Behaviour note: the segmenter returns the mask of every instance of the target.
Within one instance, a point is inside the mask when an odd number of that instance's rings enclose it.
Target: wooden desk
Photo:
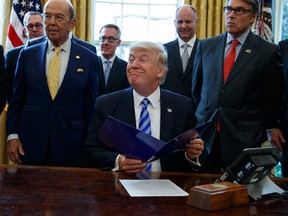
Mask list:
[[[74,168],[38,167],[34,166],[21,166],[13,167],[4,165],[0,165],[0,215],[70,215],[79,215],[83,216],[96,215],[127,215],[132,216],[137,215],[141,216],[154,215],[174,215],[178,216],[193,215],[219,215],[223,216],[227,215],[235,216],[258,215],[265,216],[288,215],[288,200],[283,200],[266,197],[259,201],[251,201],[250,205],[245,205],[213,212],[209,212],[187,205],[187,197],[168,197],[140,198],[130,197],[117,179],[132,179],[137,177],[120,172],[104,172],[96,169]],[[154,173],[152,178],[158,178],[169,179],[188,192],[193,185],[211,183],[218,177],[214,175],[202,174],[168,173]]]

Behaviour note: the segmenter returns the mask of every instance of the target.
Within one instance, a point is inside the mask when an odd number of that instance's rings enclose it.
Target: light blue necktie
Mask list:
[[[106,67],[104,72],[105,80],[105,87],[107,84],[108,80],[111,68],[110,69],[110,65],[111,61],[110,60],[106,60],[105,63],[106,63]]]
[[[140,115],[139,124],[139,129],[147,134],[151,135],[151,124],[149,114],[147,107],[150,102],[148,98],[144,98],[141,102],[142,108]],[[151,169],[151,163],[149,163],[145,169],[145,171],[150,171]]]
[[[183,73],[184,73],[188,63],[189,57],[188,48],[190,45],[185,43],[185,44],[182,45],[182,48],[184,48],[184,50],[181,58],[182,62]]]

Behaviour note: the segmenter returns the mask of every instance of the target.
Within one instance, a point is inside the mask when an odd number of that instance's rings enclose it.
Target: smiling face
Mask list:
[[[182,40],[186,42],[187,42],[193,38],[196,31],[198,20],[197,16],[191,7],[192,6],[184,6],[178,10],[176,14],[176,18],[175,18],[174,22],[176,29],[177,33]]]
[[[153,50],[149,50],[141,48],[135,48],[130,51],[128,64],[126,71],[127,77],[130,84],[138,93],[144,96],[148,96],[156,90],[159,85],[161,79],[164,75],[164,70],[157,61],[157,53]]]
[[[71,18],[69,7],[69,3],[72,4],[66,0],[49,0],[46,4],[44,9],[45,25],[46,34],[47,36],[54,46],[59,46],[64,43],[69,38],[69,34],[75,26],[76,24],[76,20],[75,18]]]
[[[235,38],[239,37],[242,34],[251,28],[251,26],[254,22],[256,18],[256,14],[252,14],[250,10],[251,10],[251,6],[243,1],[241,0],[230,0],[226,6],[227,7],[228,6],[232,8],[233,9],[238,8],[242,8],[246,10],[244,14],[240,15],[236,15],[234,10],[230,14],[224,13],[225,15],[225,21],[226,31],[228,32]]]
[[[120,45],[121,41],[117,33],[116,29],[112,28],[103,28],[99,34],[100,38],[107,38],[104,40],[100,40],[100,44],[101,54],[107,59],[109,59],[113,57],[118,46]],[[109,43],[109,38],[113,39],[115,41],[110,41]]]

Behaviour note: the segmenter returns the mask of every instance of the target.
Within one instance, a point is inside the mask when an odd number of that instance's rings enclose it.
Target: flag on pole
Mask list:
[[[259,11],[253,27],[255,33],[261,37],[267,40],[272,42],[273,41],[272,24],[272,0],[261,0],[259,1],[260,5]]]
[[[42,13],[42,9],[40,0],[13,0],[11,12],[10,17],[10,22],[8,26],[8,30],[6,42],[6,50],[8,50],[21,45],[25,44],[25,43],[27,39],[23,31],[24,26],[23,25],[23,19],[25,14],[29,11],[37,11],[41,13]]]

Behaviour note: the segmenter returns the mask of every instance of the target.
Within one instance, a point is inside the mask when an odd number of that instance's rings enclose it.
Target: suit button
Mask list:
[[[225,92],[225,90],[223,90],[222,89],[221,94],[224,94]]]

